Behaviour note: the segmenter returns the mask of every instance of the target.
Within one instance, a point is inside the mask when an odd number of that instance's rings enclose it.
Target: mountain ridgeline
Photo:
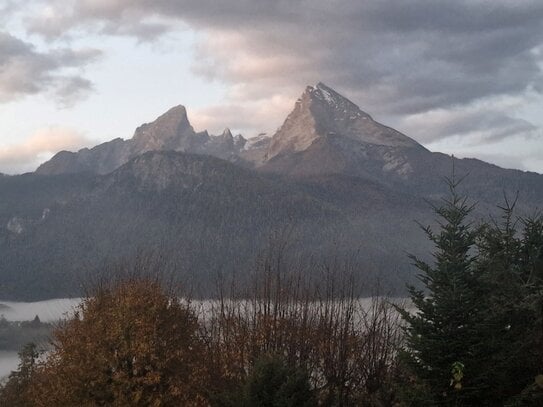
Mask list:
[[[342,254],[348,256],[361,277],[371,281],[378,278],[390,288],[400,289],[414,277],[405,252],[423,255],[431,249],[414,220],[427,224],[434,218],[428,203],[439,201],[446,189],[443,178],[451,175],[452,167],[459,176],[467,175],[461,186],[486,214],[503,201],[504,191],[512,195],[518,191],[520,213],[533,213],[543,200],[543,175],[501,168],[475,159],[458,159],[432,152],[405,135],[376,121],[352,102],[322,83],[306,89],[283,124],[274,135],[248,139],[226,130],[219,136],[193,130],[183,106],[174,107],[153,122],[139,126],[131,140],[118,139],[76,152],[60,152],[33,173],[0,177],[0,299],[35,299],[79,295],[80,285],[88,276],[116,261],[133,257],[142,252],[159,253],[176,273],[209,296],[218,273],[234,273],[241,278],[254,266],[255,258],[281,236],[296,255],[326,261]]]

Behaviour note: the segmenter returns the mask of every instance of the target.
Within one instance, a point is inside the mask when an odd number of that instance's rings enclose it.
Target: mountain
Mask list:
[[[501,199],[504,191],[518,192],[526,209],[539,205],[543,196],[541,176],[535,173],[503,169],[476,159],[456,159],[441,153],[431,152],[411,138],[376,121],[354,103],[324,84],[307,87],[278,131],[270,137],[265,134],[247,140],[240,135],[234,136],[227,127],[221,135],[213,136],[206,131],[196,132],[190,123],[184,106],[175,106],[151,123],[140,125],[130,140],[118,139],[76,152],[61,152],[39,167],[36,173],[45,175],[90,172],[96,174],[108,174],[146,151],[175,151],[214,156],[260,172],[267,172],[300,179],[332,174],[369,180],[405,192],[432,199],[441,196],[446,190],[442,179],[450,176],[453,168],[459,175],[470,174],[463,183],[473,197],[488,207]]]
[[[397,131],[374,121],[370,115],[362,111],[359,107],[324,84],[320,83],[316,86],[309,86],[297,101],[294,108],[281,127],[272,138],[262,170],[300,176],[316,174],[337,173],[360,176],[377,180],[392,176],[406,178],[413,171],[410,157],[429,152],[425,148],[413,140]]]
[[[116,262],[152,253],[164,259],[168,270],[200,289],[206,295],[211,293],[218,274],[235,273],[240,282],[250,272],[260,254],[266,253],[281,235],[288,243],[289,253],[299,261],[331,261],[346,257],[369,284],[376,277],[390,289],[400,290],[414,277],[406,252],[424,256],[432,247],[414,221],[432,225],[435,219],[429,204],[438,203],[448,189],[442,179],[454,172],[457,177],[465,177],[460,187],[479,205],[473,215],[475,221],[489,213],[496,215],[496,205],[503,202],[504,192],[510,196],[519,193],[518,214],[532,214],[543,201],[543,175],[501,168],[475,159],[458,159],[428,150],[406,135],[379,123],[353,103],[323,83],[306,88],[283,124],[275,134],[246,139],[227,129],[215,136],[193,130],[183,106],[174,107],[151,123],[139,126],[130,140],[118,139],[76,152],[60,152],[34,173],[0,178],[0,298],[25,300],[80,295],[80,283]]]
[[[395,130],[380,124],[375,121],[355,104],[322,83],[315,86],[308,86],[303,94],[296,102],[294,110],[289,115],[283,125],[272,138],[267,156],[268,160],[280,154],[291,153],[305,150],[318,140],[329,137],[340,136],[358,143],[379,146],[411,148],[423,148],[418,143]]]
[[[131,140],[124,140],[119,138],[99,145],[90,149],[85,148],[75,153],[64,151],[58,153],[50,160],[39,167],[35,173],[49,175],[67,173],[89,172],[99,174],[106,174],[111,172],[135,157],[149,151],[176,151],[211,155],[228,160],[235,160],[247,141],[241,136],[234,137],[227,128],[221,136],[210,136],[207,131],[195,132],[188,119],[185,107],[177,106],[172,108],[151,123],[145,123],[137,128]]]
[[[411,170],[406,158],[392,152],[401,152],[405,150],[426,151],[420,144],[395,130],[378,123],[351,102],[324,84],[320,83],[316,87],[309,86],[297,102],[293,111],[279,130],[271,138],[263,134],[255,138],[247,140],[240,135],[234,137],[227,127],[220,136],[210,136],[207,131],[195,132],[188,119],[184,106],[175,106],[153,122],[144,124],[137,128],[132,138],[128,140],[117,139],[99,145],[91,149],[83,149],[75,153],[63,151],[57,154],[49,161],[41,165],[36,172],[42,174],[52,174],[86,172],[101,174],[109,173],[135,157],[147,151],[168,150],[209,155],[236,162],[240,160],[266,171],[297,173],[326,173],[342,171],[354,174],[360,161],[379,160],[389,171],[404,175]],[[290,162],[299,160],[298,152],[309,152],[301,166]],[[320,146],[330,151],[324,153],[328,157],[321,157],[313,151]],[[347,156],[337,159],[337,154]],[[351,163],[356,162],[354,166],[348,164],[345,159]],[[324,158],[328,165],[322,165]]]
[[[259,166],[259,170],[305,179],[325,174],[351,176],[372,181],[396,190],[430,199],[440,198],[446,191],[445,178],[451,176],[453,168],[458,177],[468,175],[461,185],[486,211],[502,200],[504,191],[514,194],[518,191],[520,195],[519,204],[527,211],[541,205],[543,198],[543,176],[536,173],[505,169],[476,159],[457,159],[441,153],[431,152],[411,138],[391,128],[379,123],[353,103],[324,84],[320,83],[315,86],[308,86],[283,124],[271,139],[264,162]]]
[[[5,227],[0,229],[0,282],[0,298],[32,300],[51,297],[79,295],[80,286],[88,277],[114,262],[148,253],[158,254],[168,260],[168,266],[187,283],[201,288],[204,294],[211,294],[218,273],[237,272],[239,282],[248,274],[259,253],[265,253],[274,235],[288,232],[290,247],[295,247],[297,255],[323,259],[344,252],[373,254],[359,257],[356,262],[369,276],[381,269],[390,270],[386,278],[397,286],[405,280],[395,275],[407,272],[408,266],[398,266],[404,255],[401,239],[407,239],[413,232],[410,222],[398,222],[392,240],[386,223],[397,215],[382,217],[383,212],[400,213],[400,206],[409,219],[421,217],[421,201],[382,188],[378,185],[353,179],[324,179],[307,183],[291,181],[269,174],[256,172],[214,157],[167,151],[151,151],[134,158],[113,172],[105,175],[69,174],[50,176],[34,174],[12,177],[10,186],[0,183],[0,191],[10,204],[0,207],[0,219]],[[32,202],[30,208],[18,208],[17,201]],[[383,242],[388,242],[388,256],[375,255],[383,252]],[[36,199],[30,199],[31,190]]]

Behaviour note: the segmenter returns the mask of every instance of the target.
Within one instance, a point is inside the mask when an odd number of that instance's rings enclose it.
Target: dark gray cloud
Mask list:
[[[109,34],[132,35],[142,40],[150,40],[185,23],[202,32],[203,38],[198,45],[195,72],[231,85],[232,107],[244,100],[258,100],[282,93],[294,97],[307,84],[321,80],[343,92],[372,112],[404,119],[431,111],[439,113],[445,110],[451,120],[456,117],[458,108],[507,96],[521,96],[529,92],[540,92],[542,88],[541,47],[543,40],[543,3],[539,0],[458,0],[454,1],[402,0],[228,0],[41,0],[54,11],[42,16],[28,16],[28,29],[52,38],[77,29],[88,28]],[[511,134],[528,134],[533,130],[530,124],[517,119],[506,109],[495,105],[492,111],[478,109],[467,118],[461,117],[433,136],[424,136],[424,140],[454,134],[486,133],[489,139],[499,139]]]
[[[80,68],[99,57],[100,51],[92,49],[82,50],[74,50],[67,48],[52,49],[45,52],[40,52],[31,44],[4,32],[0,32],[0,103],[10,101],[26,95],[47,92],[52,92],[59,101],[64,104],[69,104],[92,88],[91,83],[79,74]]]
[[[453,2],[417,0],[407,2],[396,0],[366,1],[316,0],[311,1],[295,0],[284,1],[250,0],[217,1],[207,0],[156,0],[152,2],[141,0],[81,0],[76,2],[58,1],[55,17],[33,21],[46,34],[47,23],[61,32],[84,23],[93,22],[110,31],[113,24],[119,32],[145,35],[149,19],[160,17],[164,20],[160,28],[166,30],[173,16],[203,30],[215,30],[214,34],[239,33],[245,40],[230,44],[235,57],[236,45],[257,58],[263,58],[260,54],[271,53],[285,57],[284,71],[277,71],[277,79],[287,80],[282,75],[295,54],[313,68],[305,75],[329,78],[343,88],[369,91],[369,97],[389,104],[392,111],[412,112],[464,103],[488,96],[521,92],[530,86],[540,85],[542,79],[537,59],[532,50],[541,44],[543,36],[543,3],[539,1],[457,1]],[[227,58],[219,56],[223,68],[221,74],[231,81],[253,79],[231,70]],[[390,90],[385,95],[379,91],[383,86]]]

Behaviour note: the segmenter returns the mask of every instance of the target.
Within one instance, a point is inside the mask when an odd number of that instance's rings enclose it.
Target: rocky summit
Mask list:
[[[75,153],[63,151],[58,153],[49,161],[41,165],[35,172],[41,174],[55,174],[85,172],[100,174],[107,174],[120,167],[131,159],[149,151],[173,151],[211,155],[225,159],[234,159],[244,147],[246,140],[239,135],[234,138],[228,129],[220,136],[210,136],[207,131],[195,132],[188,119],[185,107],[177,106],[172,108],[152,122],[143,124],[136,129],[133,137],[129,140],[117,139],[99,145],[90,149],[83,149]]]
[[[308,86],[303,94],[296,102],[295,107],[282,126],[274,136],[266,157],[270,159],[280,154],[303,151],[309,148],[317,139],[337,136],[341,136],[356,142],[373,145],[395,147],[421,147],[417,142],[395,130],[375,122],[370,115],[362,111],[359,107],[324,84],[320,83],[315,86]]]
[[[317,143],[329,143],[329,140],[339,139],[338,146],[350,151],[353,144],[361,145],[366,150],[379,147],[424,149],[421,145],[397,131],[374,121],[370,115],[364,112],[355,104],[322,83],[315,86],[308,86],[279,130],[271,138],[263,134],[249,141],[240,135],[234,136],[227,127],[221,135],[215,136],[209,135],[207,131],[196,132],[190,123],[184,106],[180,105],[172,108],[152,122],[141,125],[136,130],[132,139],[127,140],[117,139],[97,146],[91,149],[83,149],[78,152],[61,152],[38,168],[37,173],[44,174],[53,174],[83,172],[91,172],[103,174],[113,171],[132,158],[145,152],[167,150],[210,155],[233,161],[240,159],[254,167],[263,166],[277,157],[284,157],[294,153],[306,151]]]

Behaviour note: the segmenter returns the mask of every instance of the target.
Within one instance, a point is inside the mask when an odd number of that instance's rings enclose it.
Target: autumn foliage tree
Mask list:
[[[134,279],[100,286],[95,293],[84,300],[73,317],[55,331],[53,343],[54,347],[47,359],[36,369],[29,393],[32,406],[97,406],[101,405],[124,406],[197,406],[206,405],[204,391],[206,372],[201,360],[203,349],[198,334],[198,322],[196,316],[175,296],[166,294],[159,283],[151,279]]]

